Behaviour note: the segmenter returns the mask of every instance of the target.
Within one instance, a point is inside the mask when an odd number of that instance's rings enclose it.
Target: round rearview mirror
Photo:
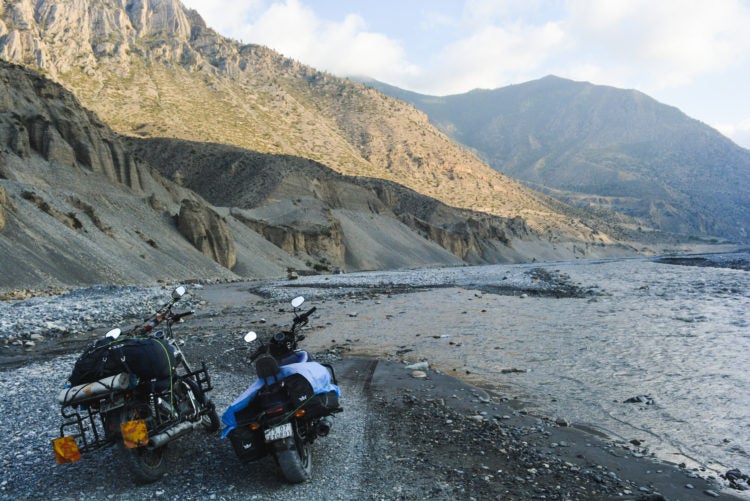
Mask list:
[[[183,296],[186,292],[186,288],[184,286],[180,286],[173,290],[172,296],[175,300]]]
[[[120,336],[121,332],[121,328],[115,328],[106,333],[105,337],[116,339]]]
[[[305,300],[304,297],[300,296],[298,296],[291,301],[291,305],[295,308],[297,308],[303,304]]]
[[[249,343],[257,339],[257,335],[254,331],[250,331],[244,336],[244,340]]]

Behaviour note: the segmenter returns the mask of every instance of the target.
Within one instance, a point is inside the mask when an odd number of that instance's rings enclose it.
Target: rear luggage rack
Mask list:
[[[60,427],[60,436],[66,436],[65,430],[72,427],[72,433],[68,434],[73,436],[79,449],[82,453],[99,449],[114,444],[113,438],[107,438],[103,423],[99,409],[95,409],[88,406],[83,413],[83,408],[79,411],[74,410],[70,413],[66,413],[64,407],[62,410],[63,417],[67,419]]]

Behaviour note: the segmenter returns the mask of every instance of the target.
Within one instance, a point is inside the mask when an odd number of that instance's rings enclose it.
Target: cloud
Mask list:
[[[261,11],[266,5],[265,0],[248,0],[240,2],[228,0],[187,0],[182,2],[186,7],[196,10],[206,22],[208,26],[223,35],[239,40],[248,22]]]
[[[319,69],[340,75],[377,75],[381,78],[393,78],[414,71],[414,67],[407,60],[405,51],[398,42],[382,34],[368,31],[365,22],[359,15],[349,14],[340,22],[325,21],[318,18],[314,12],[296,0],[288,0],[283,3],[276,3],[255,22],[246,28],[247,34],[287,56]]]
[[[433,93],[459,93],[475,88],[493,88],[535,77],[539,70],[566,46],[566,36],[557,23],[547,23],[539,26],[520,24],[502,27],[494,25],[488,25],[470,36],[459,40],[446,47],[440,52],[426,73],[430,76],[423,81],[421,86],[430,86]]]
[[[736,123],[730,124],[718,124],[716,127],[720,132],[731,139],[739,145],[745,148],[750,148],[750,117]]]
[[[746,29],[750,21],[750,9],[740,0],[719,0],[711,2],[700,0],[662,0],[655,2],[648,0],[569,0],[568,5],[569,10],[564,29],[569,34],[582,58],[587,64],[616,69],[617,74],[627,74],[629,80],[651,90],[688,84],[701,75],[724,70],[741,62],[750,48],[750,30]]]
[[[225,0],[188,0],[187,4],[199,10],[211,26],[233,38],[269,46],[291,58],[338,75],[365,75],[424,92],[462,92],[478,87],[493,88],[554,73],[569,78],[625,87],[636,87],[648,92],[685,85],[705,74],[719,72],[743,61],[750,49],[750,9],[743,0],[582,0],[510,0],[499,2],[492,0],[466,0],[460,19],[449,19],[438,6],[403,10],[402,15],[414,15],[413,26],[428,33],[437,45],[432,49],[433,61],[413,62],[400,39],[368,29],[365,19],[355,13],[336,21],[322,19],[302,0],[256,0],[248,2],[229,2]]]

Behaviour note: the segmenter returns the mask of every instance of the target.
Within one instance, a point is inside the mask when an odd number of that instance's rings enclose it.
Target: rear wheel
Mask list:
[[[162,478],[167,469],[166,460],[166,446],[153,449],[146,447],[141,447],[130,449],[125,447],[121,442],[119,447],[127,464],[134,481],[139,484],[146,484],[155,482]]]
[[[286,449],[276,453],[277,460],[282,473],[286,480],[293,483],[300,483],[310,480],[312,471],[311,448],[311,444],[301,437],[296,426],[294,428],[294,436],[284,440]]]
[[[118,445],[121,455],[124,459],[135,483],[142,484],[146,484],[155,482],[162,478],[167,469],[166,458],[166,445],[155,449],[145,446],[133,448],[127,448],[121,439]],[[124,410],[120,417],[122,422],[138,419],[145,419],[149,429],[151,429],[153,421],[150,410],[146,404],[136,404]]]

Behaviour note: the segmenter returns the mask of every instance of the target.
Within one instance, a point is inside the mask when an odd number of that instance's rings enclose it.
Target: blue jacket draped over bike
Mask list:
[[[275,376],[279,379],[283,379],[293,374],[299,374],[306,378],[311,385],[315,394],[326,393],[334,390],[340,398],[340,390],[337,385],[332,383],[330,374],[327,368],[316,362],[305,362],[280,366],[280,372]],[[272,384],[274,378],[267,378],[268,382],[261,379],[256,380],[249,388],[232,403],[222,416],[222,421],[225,427],[222,433],[222,438],[225,438],[237,425],[235,413],[245,408],[258,392],[265,384]]]

